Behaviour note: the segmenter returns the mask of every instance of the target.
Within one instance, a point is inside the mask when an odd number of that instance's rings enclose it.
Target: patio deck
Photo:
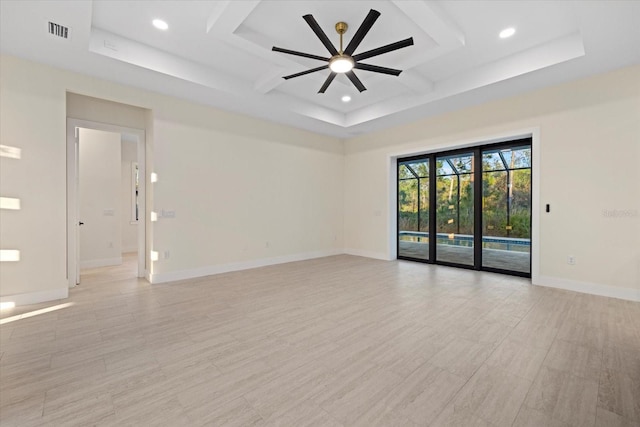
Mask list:
[[[521,272],[530,273],[530,253],[526,252],[509,251],[484,248],[482,252],[483,260],[483,266],[487,267]],[[469,247],[443,244],[437,245],[437,260],[439,261],[469,265],[473,265],[473,248]],[[401,241],[398,256],[403,256],[420,259],[428,259],[429,247],[429,243]]]

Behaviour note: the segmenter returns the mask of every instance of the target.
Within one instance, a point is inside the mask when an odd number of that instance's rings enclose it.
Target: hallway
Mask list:
[[[81,279],[80,284],[81,286],[88,285],[101,284],[128,279],[132,279],[137,277],[137,252],[122,253],[122,265],[82,269],[80,272]]]

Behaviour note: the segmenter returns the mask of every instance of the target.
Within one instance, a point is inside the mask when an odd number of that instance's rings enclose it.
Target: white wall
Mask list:
[[[343,147],[339,140],[215,109],[3,55],[0,60],[0,139],[2,144],[22,147],[24,158],[11,165],[8,159],[2,159],[2,194],[13,194],[23,198],[23,211],[2,213],[2,244],[23,250],[21,261],[0,270],[0,298],[31,302],[66,296],[66,188],[65,141],[67,116],[81,119],[146,129],[147,171],[158,173],[159,181],[151,186],[146,175],[148,210],[175,210],[175,219],[162,218],[156,223],[146,223],[147,249],[171,256],[149,264],[150,278],[157,281],[338,253],[343,248]],[[105,99],[88,102],[86,97]],[[114,107],[113,102],[129,105]]]
[[[133,214],[134,203],[133,194],[135,191],[133,185],[133,176],[132,163],[137,162],[137,140],[127,139],[123,134],[121,145],[121,199],[122,206],[120,218],[121,218],[122,240],[122,253],[138,252],[138,225]],[[144,213],[139,212],[139,216],[144,220]]]
[[[79,183],[78,187],[79,201],[79,219],[85,224],[79,228],[80,251],[80,268],[88,268],[122,264],[122,235],[121,154],[121,138],[120,134],[89,129],[79,128]]]
[[[17,249],[21,251],[20,262],[4,263],[0,266],[0,297],[10,296],[18,304],[66,297],[68,290],[66,275],[66,170],[64,90],[58,85],[49,84],[59,76],[34,71],[27,64],[20,65],[3,56],[0,63],[0,144],[20,148],[22,154],[20,159],[0,158],[0,195],[19,198],[21,202],[21,211],[0,210],[0,244],[3,249]]]
[[[155,211],[175,211],[175,218],[161,217],[154,227],[154,249],[160,253],[161,261],[154,265],[153,280],[161,281],[297,259],[302,259],[342,252],[343,218],[342,194],[343,152],[339,141],[256,121],[249,127],[239,120],[226,124],[212,123],[210,112],[186,103],[175,103],[174,120],[157,116],[154,125],[154,169],[158,175],[158,182],[153,185]],[[162,258],[168,250],[170,258]]]
[[[389,164],[393,155],[440,150],[475,141],[481,143],[494,136],[520,133],[524,129],[539,129],[540,157],[532,159],[539,165],[540,223],[540,284],[640,300],[640,67],[637,66],[424,120],[408,125],[348,140],[345,146],[345,247],[351,252],[388,259],[395,236],[389,231],[393,220],[392,214]],[[576,256],[576,265],[567,265],[567,255]],[[607,216],[604,211],[626,212],[615,217]],[[552,206],[549,214],[543,212],[546,203]]]

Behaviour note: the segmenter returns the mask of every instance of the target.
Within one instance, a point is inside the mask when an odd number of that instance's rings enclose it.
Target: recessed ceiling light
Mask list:
[[[163,30],[167,30],[168,28],[168,24],[164,21],[160,19],[154,19],[152,22],[153,25],[158,29]]]
[[[508,38],[514,35],[516,31],[515,29],[516,28],[510,27],[503,30],[499,33],[499,37],[503,39]]]
[[[351,101],[351,97],[348,95],[344,95],[343,97],[342,95],[341,101],[345,103],[349,102]]]

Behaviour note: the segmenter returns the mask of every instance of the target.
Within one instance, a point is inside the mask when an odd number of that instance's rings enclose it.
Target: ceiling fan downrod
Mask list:
[[[335,28],[336,32],[340,35],[340,43],[339,54],[342,55],[343,53],[343,35],[348,29],[348,24],[344,22],[340,22],[336,23]]]
[[[329,67],[333,72],[340,73],[345,73],[351,71],[355,64],[355,62],[351,56],[344,53],[343,48],[343,34],[347,31],[348,27],[347,23],[341,21],[341,22],[336,23],[335,28],[340,37],[340,43],[339,50],[337,54],[330,58],[329,63]]]

